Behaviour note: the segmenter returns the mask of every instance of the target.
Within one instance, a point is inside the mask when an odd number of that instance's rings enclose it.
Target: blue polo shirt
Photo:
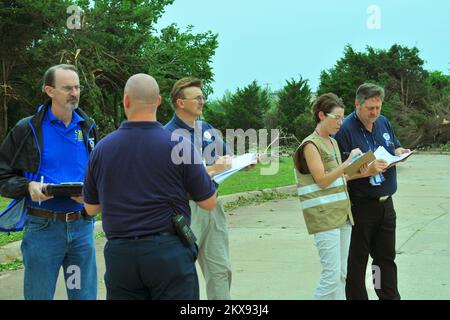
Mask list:
[[[178,132],[182,132],[178,129],[183,129],[189,136],[187,134],[183,135],[191,141],[199,152],[201,147],[201,154],[207,166],[213,165],[218,157],[230,154],[229,148],[222,139],[220,132],[208,123],[204,121],[199,120],[195,122],[195,128],[191,127],[184,122],[174,113],[173,117],[164,127],[173,133],[176,129]]]
[[[346,117],[339,131],[336,133],[335,138],[337,140],[343,161],[347,160],[349,151],[355,148],[360,148],[362,152],[366,152],[370,150],[375,151],[379,146],[383,146],[390,154],[395,155],[395,149],[402,146],[397,138],[389,121],[381,114],[375,122],[371,133],[366,129],[354,111]],[[349,194],[371,197],[380,197],[388,195],[393,195],[397,189],[396,167],[395,166],[382,173],[385,179],[380,186],[373,186],[369,183],[370,177],[348,181]]]
[[[71,123],[66,127],[62,121],[56,118],[49,107],[43,119],[42,125],[43,145],[43,150],[41,150],[41,159],[40,170],[38,177],[44,176],[44,183],[48,183],[57,184],[65,182],[79,182],[83,181],[84,176],[89,156],[87,146],[84,140],[80,124],[84,122],[83,118],[73,111]],[[34,202],[28,197],[28,204],[30,207],[61,212],[67,212],[78,211],[82,209],[83,205],[76,202],[68,197],[56,197],[40,203]]]
[[[85,201],[90,204],[101,204],[103,227],[108,238],[134,237],[158,232],[167,231],[172,229],[171,217],[175,211],[190,218],[190,210],[187,192],[191,195],[194,201],[203,201],[212,196],[216,190],[210,178],[202,164],[189,164],[172,162],[172,152],[178,153],[177,149],[192,148],[192,144],[186,139],[180,136],[178,141],[171,141],[171,132],[164,129],[160,123],[147,121],[137,122],[123,122],[119,129],[108,135],[99,142],[91,154],[84,182],[83,194]]]

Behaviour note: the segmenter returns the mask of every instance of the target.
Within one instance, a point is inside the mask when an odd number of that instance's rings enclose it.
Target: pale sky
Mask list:
[[[175,0],[174,4],[167,7],[156,28],[160,28],[175,22],[183,32],[189,24],[194,26],[193,32],[198,33],[210,30],[214,33],[218,33],[219,46],[213,59],[214,91],[213,97],[221,97],[226,90],[233,92],[238,88],[242,88],[255,80],[261,85],[277,90],[283,87],[286,80],[302,77],[308,79],[313,91],[317,88],[321,71],[332,67],[343,55],[344,46],[349,43],[357,51],[364,50],[367,45],[380,49],[386,49],[395,43],[410,47],[415,46],[419,48],[421,58],[425,60],[425,69],[430,70],[439,70],[449,75],[450,67],[450,1],[444,0],[264,0]],[[370,7],[375,6],[375,10],[379,10],[379,15]]]

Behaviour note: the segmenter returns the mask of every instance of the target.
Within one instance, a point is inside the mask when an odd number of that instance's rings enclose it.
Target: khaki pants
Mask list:
[[[231,300],[230,292],[231,280],[232,275],[229,254],[228,226],[226,217],[219,197],[216,207],[211,211],[207,211],[199,207],[194,201],[190,201],[191,213],[191,227],[197,239],[197,243],[199,248],[198,259],[197,259],[205,279],[207,295],[208,300]]]

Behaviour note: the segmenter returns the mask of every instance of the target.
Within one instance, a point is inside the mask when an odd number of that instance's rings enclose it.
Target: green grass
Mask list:
[[[270,166],[258,164],[255,168],[248,171],[241,171],[235,174],[223,182],[220,186],[219,191],[220,195],[224,195],[238,193],[247,191],[262,190],[268,188],[273,188],[295,184],[292,157],[280,159],[278,172],[273,175],[261,175],[261,168],[268,167]]]
[[[22,260],[18,259],[13,260],[12,262],[0,263],[0,272],[7,271],[11,271],[21,269],[23,269],[23,264]]]
[[[21,240],[23,236],[23,231],[19,231],[21,232],[12,232],[8,234],[9,233],[1,232],[0,235],[0,246],[16,241]]]
[[[9,233],[0,232],[0,246],[2,246],[8,243],[13,242],[18,240],[22,240],[23,232],[14,232],[7,234]],[[0,211],[1,211],[8,205],[11,200],[12,199],[4,198],[0,197]]]
[[[94,237],[94,239],[100,239],[105,237],[105,233],[102,231],[97,231],[99,232],[95,232]]]
[[[449,140],[446,144],[442,144],[440,147],[442,151],[448,151],[446,152],[450,151],[450,142]]]
[[[230,202],[224,204],[224,209],[228,214],[233,215],[232,211],[240,207],[252,205],[270,201],[286,199],[295,196],[295,193],[291,194],[275,192],[264,192],[266,193],[256,195],[256,196],[249,198],[243,197],[239,197],[238,200]]]
[[[0,195],[0,211],[1,211],[8,205],[11,200],[11,199],[6,198],[2,198]]]

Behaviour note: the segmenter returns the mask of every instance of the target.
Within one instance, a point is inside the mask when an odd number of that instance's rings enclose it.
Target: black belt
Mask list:
[[[68,222],[69,221],[74,221],[80,219],[82,216],[84,219],[89,221],[93,219],[93,217],[87,214],[87,213],[83,207],[83,209],[79,211],[69,212],[61,212],[51,211],[33,208],[28,208],[28,214],[39,217],[50,219],[54,221],[56,220],[60,220]]]
[[[163,231],[165,232],[160,232],[147,234],[138,236],[124,237],[113,237],[107,239],[109,240],[125,239],[128,240],[138,240],[152,237],[163,236],[173,235],[176,234],[172,231]]]
[[[388,195],[380,197],[370,197],[363,195],[358,195],[360,194],[355,195],[350,193],[350,197],[351,199],[354,198],[362,199],[368,201],[372,201],[385,202],[392,197],[390,196],[392,195]]]

